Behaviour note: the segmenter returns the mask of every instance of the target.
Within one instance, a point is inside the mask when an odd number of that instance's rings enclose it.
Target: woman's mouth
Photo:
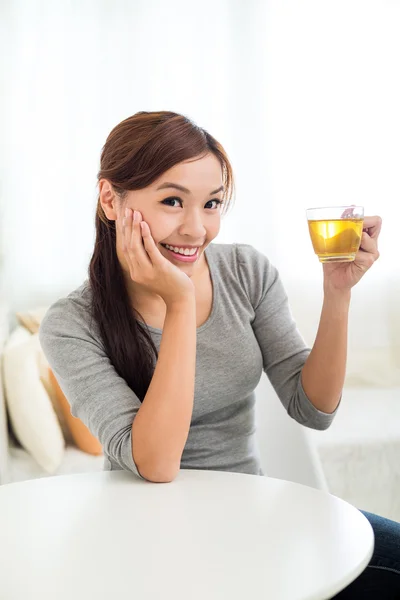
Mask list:
[[[190,249],[180,249],[180,252],[176,252],[177,247],[173,247],[166,244],[161,244],[168,252],[172,257],[174,259],[181,262],[187,262],[192,263],[196,261],[198,257],[199,251],[199,247]],[[182,251],[190,252],[190,254],[183,254]]]

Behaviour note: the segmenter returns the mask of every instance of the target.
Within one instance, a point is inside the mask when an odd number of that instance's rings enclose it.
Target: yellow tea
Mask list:
[[[360,244],[363,227],[363,219],[358,219],[345,218],[343,219],[315,220],[308,220],[309,229],[310,235],[314,250],[321,262],[344,262],[354,260],[356,252],[358,251]]]

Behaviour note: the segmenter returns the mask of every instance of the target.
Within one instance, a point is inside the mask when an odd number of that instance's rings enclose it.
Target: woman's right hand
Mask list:
[[[148,223],[142,220],[141,212],[137,211],[138,221],[133,220],[133,210],[127,208],[121,223],[122,247],[129,269],[131,279],[151,292],[160,296],[168,306],[194,296],[195,288],[190,278],[161,254],[152,237]]]

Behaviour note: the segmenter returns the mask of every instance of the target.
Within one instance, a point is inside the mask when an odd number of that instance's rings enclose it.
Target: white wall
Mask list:
[[[400,110],[400,35],[400,3],[388,0],[338,0],[334,2],[283,0],[204,0],[200,3],[172,0],[167,3],[156,0],[100,2],[93,0],[62,3],[45,0],[2,2],[0,9],[2,55],[8,58],[1,82],[0,113],[1,125],[0,250],[3,254],[3,292],[14,310],[52,301],[82,283],[92,248],[97,173],[101,148],[111,127],[138,110],[170,109],[185,113],[207,129],[225,145],[235,167],[238,192],[236,206],[225,222],[218,241],[241,241],[254,244],[271,258],[281,271],[300,329],[310,344],[314,339],[321,303],[321,268],[310,247],[304,209],[314,205],[363,203],[367,214],[381,213],[385,221],[380,242],[382,258],[354,291],[350,327],[349,382],[388,385],[400,382],[400,270],[398,265],[397,232],[400,214]]]

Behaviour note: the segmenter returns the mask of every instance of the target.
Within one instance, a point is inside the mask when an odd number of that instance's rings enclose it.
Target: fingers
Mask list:
[[[153,265],[160,261],[160,259],[162,256],[160,252],[155,243],[150,231],[149,225],[145,222],[143,220],[140,224],[144,247]]]
[[[378,258],[379,254],[377,247],[377,244],[376,239],[372,238],[368,233],[364,232],[362,234],[361,240],[360,249],[368,253],[370,253]]]
[[[362,250],[359,250],[356,255],[354,262],[355,265],[359,268],[365,273],[367,270],[371,268],[375,261],[374,256],[370,253],[366,252]]]
[[[380,216],[374,216],[368,217],[368,216],[364,218],[363,227],[363,231],[367,233],[370,237],[376,240],[378,239],[381,230],[382,224],[382,220]]]
[[[131,225],[131,231],[128,237],[132,254],[132,259],[136,265],[143,266],[149,266],[163,260],[162,255],[156,245],[152,236],[148,223],[143,221],[141,213],[138,211],[132,211],[132,209],[127,209],[126,223]]]
[[[140,224],[142,218],[139,212],[135,210],[137,220],[133,220],[133,213],[132,209],[128,208],[125,210],[124,227],[124,240],[125,250],[130,260],[134,266],[147,266],[151,264],[148,256],[142,242],[142,238]]]
[[[363,231],[361,241],[360,248],[356,255],[355,260],[355,265],[359,267],[363,272],[367,271],[374,263],[379,257],[379,252],[377,248],[377,244],[376,239],[372,238],[365,232]]]
[[[115,221],[116,232],[117,232],[122,245],[123,246],[124,233],[123,228],[123,218],[121,213],[117,215],[117,219]]]
[[[346,208],[343,212],[341,216],[341,218],[345,218],[350,217],[353,215],[353,212],[355,205],[351,205],[351,207]]]

